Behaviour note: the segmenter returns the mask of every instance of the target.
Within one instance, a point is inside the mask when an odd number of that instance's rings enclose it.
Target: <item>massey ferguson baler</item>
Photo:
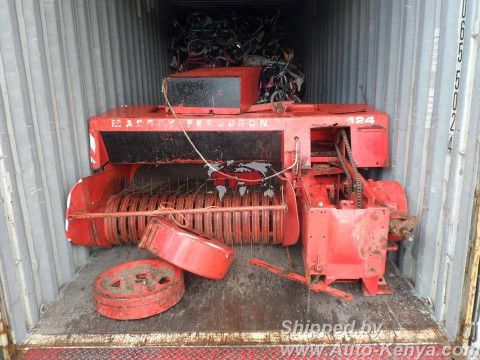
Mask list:
[[[165,220],[182,232],[186,229],[194,236],[216,240],[226,245],[255,244],[292,246],[302,239],[304,274],[291,273],[255,258],[250,262],[277,274],[305,284],[313,291],[322,291],[348,300],[352,296],[331,286],[337,280],[361,280],[365,295],[388,294],[390,290],[384,280],[387,253],[397,249],[396,242],[405,237],[416,223],[416,219],[408,215],[405,191],[398,182],[365,180],[362,170],[388,166],[388,115],[366,105],[348,104],[311,104],[277,103],[254,105],[258,90],[259,68],[218,68],[196,70],[170,76],[164,85],[166,105],[124,106],[90,118],[90,162],[95,174],[79,181],[71,191],[67,207],[66,235],[73,244],[102,247],[123,244],[138,244],[150,236],[153,219]],[[199,256],[203,250],[195,246],[185,252],[180,242],[171,239],[165,252],[181,253],[183,263],[196,263],[207,268],[213,266],[211,258]]]

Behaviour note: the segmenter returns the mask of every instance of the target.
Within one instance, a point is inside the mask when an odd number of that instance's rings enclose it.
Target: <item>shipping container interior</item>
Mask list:
[[[464,295],[465,272],[472,235],[473,194],[477,176],[478,148],[476,142],[478,111],[468,99],[478,94],[476,47],[464,47],[463,64],[457,65],[458,33],[462,19],[470,26],[478,10],[473,1],[462,7],[457,1],[303,0],[208,0],[123,0],[42,2],[30,7],[8,5],[0,18],[20,45],[3,41],[4,53],[9,46],[14,56],[0,58],[0,67],[18,66],[19,57],[32,56],[34,71],[25,67],[17,82],[27,84],[29,103],[15,103],[14,93],[3,99],[14,115],[30,106],[28,120],[35,112],[33,130],[19,130],[14,122],[9,130],[36,139],[41,164],[52,158],[52,174],[32,166],[33,176],[19,175],[29,193],[15,192],[13,201],[23,205],[11,209],[15,231],[5,225],[5,233],[29,240],[16,248],[16,240],[4,240],[0,279],[7,317],[16,342],[30,347],[43,346],[274,343],[314,342],[324,344],[346,341],[362,343],[441,343],[459,338],[464,307],[468,300]],[[395,291],[393,295],[366,297],[352,284],[337,285],[354,293],[355,297],[351,304],[308,289],[248,265],[249,258],[256,253],[277,264],[286,265],[288,259],[283,247],[245,246],[236,249],[236,261],[225,281],[212,281],[189,275],[186,279],[187,293],[182,301],[167,312],[142,321],[113,321],[96,314],[91,298],[91,282],[102,269],[128,259],[142,258],[149,255],[129,246],[106,249],[86,249],[69,245],[62,231],[67,193],[79,178],[89,175],[88,117],[123,104],[162,104],[161,79],[170,72],[171,19],[184,17],[195,10],[229,17],[233,11],[257,14],[280,13],[299,64],[305,74],[304,103],[366,103],[388,113],[390,120],[390,167],[369,173],[373,178],[397,180],[405,186],[411,214],[420,218],[418,226],[389,263],[386,277]],[[321,335],[314,337],[286,337],[282,332],[283,320],[298,320],[327,324],[369,321],[383,326],[377,338],[364,338],[359,330],[349,340]],[[37,154],[28,159],[30,149],[19,158],[18,164],[35,163]],[[459,75],[457,96],[455,81],[458,65],[471,79]],[[35,212],[40,215],[27,227],[22,221]],[[35,122],[48,122],[53,115],[56,124],[44,129]],[[291,255],[297,267],[302,255],[294,248]],[[38,63],[34,63],[37,44],[32,39],[39,39]],[[6,68],[4,83],[14,82]],[[13,277],[5,276],[7,268],[16,269]],[[452,109],[452,97],[463,99]],[[46,193],[34,191],[40,181]],[[40,108],[43,100],[48,106],[45,115]],[[20,257],[29,258],[29,262],[14,262]],[[25,195],[33,205],[22,203]],[[452,110],[458,120],[452,125]],[[17,254],[9,260],[5,253]],[[41,139],[51,139],[52,146]]]

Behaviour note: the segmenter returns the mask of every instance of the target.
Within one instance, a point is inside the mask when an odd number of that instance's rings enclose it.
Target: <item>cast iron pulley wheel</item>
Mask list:
[[[183,270],[169,263],[159,259],[143,259],[119,264],[104,271],[97,276],[93,284],[93,296],[96,309],[102,315],[113,319],[124,320],[139,319],[149,317],[165,311],[172,307],[181,299],[185,292],[183,276]]]

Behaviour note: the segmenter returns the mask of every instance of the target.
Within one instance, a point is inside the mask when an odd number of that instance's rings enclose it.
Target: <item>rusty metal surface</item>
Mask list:
[[[113,245],[128,244],[138,244],[143,233],[148,219],[152,216],[167,216],[178,224],[190,229],[201,235],[221,241],[229,245],[235,244],[266,243],[275,244],[279,243],[290,244],[298,239],[298,226],[291,226],[296,217],[296,205],[293,192],[288,188],[285,196],[282,185],[272,183],[273,196],[263,196],[262,185],[253,185],[243,197],[233,190],[221,197],[211,182],[205,179],[206,173],[202,179],[157,178],[153,177],[128,180],[136,170],[137,165],[115,165],[106,170],[80,180],[70,192],[66,216],[66,236],[73,244],[79,245],[109,247]],[[187,171],[183,167],[177,174]]]
[[[335,284],[336,288],[353,293],[355,298],[348,303],[321,293],[311,293],[305,286],[256,269],[248,263],[255,254],[270,262],[301,272],[302,266],[301,255],[298,247],[292,250],[290,265],[284,248],[268,246],[235,246],[236,258],[224,281],[218,282],[187,274],[185,281],[187,290],[183,300],[170,310],[147,319],[124,322],[112,321],[97,314],[91,301],[91,282],[98,272],[117,263],[135,259],[149,257],[148,253],[129,247],[95,250],[91,261],[65,289],[58,301],[46,307],[43,317],[33,331],[25,346],[29,347],[50,346],[114,346],[150,346],[180,343],[184,345],[227,344],[263,344],[312,342],[321,344],[348,343],[394,342],[401,343],[438,343],[446,340],[442,331],[430,316],[428,308],[414,294],[410,286],[392,266],[388,268],[386,279],[394,290],[394,294],[389,296],[363,297],[357,284]],[[290,335],[282,333],[282,321],[296,320],[323,323],[347,323],[352,321],[382,324],[382,329],[375,339],[360,333],[354,333],[348,340],[331,334],[320,335],[309,338],[309,334]]]
[[[349,301],[353,298],[351,294],[339,290],[329,286],[323,281],[320,281],[314,284],[309,284],[305,276],[296,273],[289,270],[282,269],[265,262],[261,260],[256,258],[252,258],[249,262],[253,265],[264,269],[272,273],[293,281],[300,283],[307,286],[311,291],[319,292],[323,292],[344,300]]]
[[[177,222],[198,233],[212,238],[214,234],[221,234],[217,239],[229,245],[243,242],[257,244],[268,238],[271,244],[280,244],[283,240],[283,230],[284,209],[269,208],[268,206],[280,205],[277,197],[268,198],[270,204],[266,207],[262,207],[262,197],[253,192],[245,194],[242,198],[235,194],[228,194],[214,207],[213,201],[219,195],[205,192],[169,192],[165,191],[163,195],[153,196],[149,194],[121,194],[112,196],[108,201],[106,212],[132,212],[161,209],[172,210],[193,210],[198,209],[193,216],[186,217],[181,213],[174,217]],[[140,216],[137,221],[136,215],[122,218],[106,218],[105,223],[107,241],[113,244],[124,243],[139,243],[147,216]],[[262,223],[269,225],[262,228],[265,233],[260,233],[259,226],[260,220],[256,222],[252,221],[246,226],[240,222],[240,216],[245,216],[262,219]],[[223,216],[214,219],[212,212],[221,212]],[[248,208],[243,208],[242,204]],[[271,216],[274,220],[270,221]],[[266,209],[266,218],[264,215]]]
[[[113,217],[106,217],[104,224],[107,242],[112,244],[127,243],[138,243],[143,232],[149,214],[161,214],[164,209],[165,213],[173,212],[176,223],[183,225],[199,234],[216,239],[230,245],[242,243],[242,239],[247,244],[255,244],[262,243],[266,238],[270,244],[279,244],[283,242],[284,226],[284,216],[285,206],[280,204],[280,195],[265,199],[269,204],[263,206],[265,198],[256,192],[248,193],[241,197],[237,194],[226,194],[221,201],[217,201],[218,194],[210,192],[191,191],[187,192],[174,191],[152,196],[150,193],[123,193],[114,195],[109,199],[105,211],[115,216],[119,212],[131,215],[119,218]],[[213,217],[215,212],[220,212],[224,216]],[[234,229],[232,239],[232,232],[224,230],[230,228]],[[259,230],[260,220],[264,226]],[[144,215],[143,211],[151,211]]]
[[[225,360],[235,359],[242,360],[247,359],[270,360],[275,360],[280,358],[287,359],[301,359],[312,358],[309,356],[304,356],[295,352],[297,350],[291,347],[283,348],[276,346],[262,347],[258,346],[238,347],[195,347],[127,348],[114,349],[102,348],[38,349],[33,349],[26,351],[20,355],[18,360],[54,360],[58,359],[69,360],[94,360],[98,359],[107,360],[119,359],[130,360],[152,360],[157,359],[188,360],[193,359],[204,360],[217,359]],[[439,355],[426,355],[421,353],[421,349],[415,349],[406,355],[401,359],[410,360],[422,358],[423,360],[444,359],[448,358],[441,355],[441,348],[436,346],[436,353]],[[380,360],[385,359],[385,355],[389,351],[379,346],[371,347],[372,355],[358,356],[347,357],[350,359],[365,359]],[[338,354],[332,347],[324,347],[321,351],[325,354],[329,353]],[[326,355],[315,356],[315,359],[324,360],[330,359],[333,357]],[[361,347],[358,351],[359,354],[369,353],[371,349],[363,351]],[[347,354],[349,349],[346,345],[340,350]],[[293,350],[291,355],[287,355],[289,350]],[[340,354],[334,358],[341,358]],[[391,351],[393,352],[393,347],[390,347]]]
[[[159,259],[142,259],[134,261],[125,262],[105,270],[96,277],[93,284],[93,296],[95,307],[100,314],[109,318],[120,320],[132,320],[146,318],[168,310],[180,300],[185,292],[183,271],[169,263]]]

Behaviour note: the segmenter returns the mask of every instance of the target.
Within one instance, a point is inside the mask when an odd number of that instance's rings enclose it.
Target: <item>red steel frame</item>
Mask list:
[[[237,131],[281,131],[283,135],[282,161],[285,167],[289,166],[294,160],[295,138],[299,140],[302,167],[309,169],[312,164],[320,160],[311,155],[311,129],[328,128],[349,128],[353,153],[355,159],[359,167],[385,167],[389,165],[388,154],[388,114],[380,112],[367,105],[349,104],[307,104],[277,103],[271,104],[252,105],[245,113],[234,115],[186,115],[178,114],[178,119],[166,112],[164,106],[132,106],[120,107],[91,118],[89,131],[90,135],[90,153],[91,165],[93,169],[99,169],[109,161],[105,146],[100,135],[101,131],[123,131],[127,132],[144,131],[160,132],[169,131],[181,131],[176,121],[179,120],[187,131],[224,131],[228,132]]]
[[[313,275],[324,275],[322,288],[337,280],[362,280],[365,294],[370,295],[390,292],[383,279],[387,251],[396,249],[387,241],[401,239],[406,232],[401,227],[408,218],[406,198],[403,188],[396,182],[372,181],[363,179],[363,207],[357,209],[353,204],[353,198],[341,201],[337,204],[332,203],[328,190],[339,181],[342,171],[322,168],[325,164],[338,161],[337,155],[319,156],[313,150],[315,140],[330,139],[328,134],[344,128],[349,134],[353,158],[359,168],[385,167],[389,165],[388,152],[388,115],[366,105],[350,104],[297,104],[285,103],[253,105],[246,112],[236,115],[179,115],[176,119],[162,106],[135,106],[121,107],[91,118],[89,131],[90,135],[90,155],[92,168],[97,170],[107,165],[105,172],[93,176],[101,188],[85,190],[88,184],[78,185],[74,203],[67,210],[67,221],[77,222],[67,230],[67,235],[74,243],[78,243],[80,233],[85,234],[78,222],[96,221],[93,219],[81,219],[74,216],[80,209],[92,211],[87,205],[95,203],[95,193],[107,192],[113,193],[117,185],[111,185],[114,177],[131,178],[139,164],[121,165],[110,165],[108,155],[101,136],[102,131],[131,132],[141,131],[160,132],[181,131],[178,122],[189,132],[213,131],[217,132],[254,131],[280,131],[282,135],[281,156],[283,167],[289,167],[295,160],[296,140],[298,144],[299,171],[290,170],[284,175],[293,186],[287,186],[285,219],[287,232],[283,245],[293,245],[301,235],[305,268],[305,281],[309,284]],[[177,159],[176,162],[192,162],[197,160]],[[352,165],[348,164],[348,172],[354,173]],[[82,196],[89,200],[77,200]],[[85,182],[93,181],[91,176]]]

